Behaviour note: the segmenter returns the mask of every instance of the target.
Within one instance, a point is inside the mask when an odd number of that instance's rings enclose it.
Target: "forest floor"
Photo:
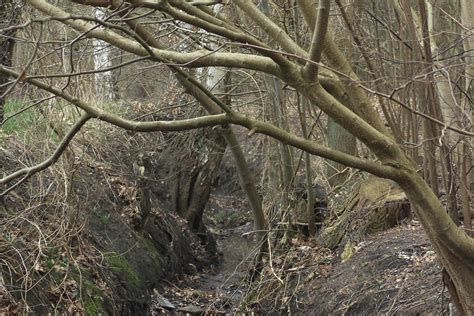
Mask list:
[[[220,264],[199,272],[190,266],[189,273],[168,281],[154,291],[154,314],[231,315],[243,310],[249,311],[249,306],[262,314],[325,315],[329,314],[344,315],[380,314],[388,315],[399,314],[421,314],[452,315],[452,307],[449,303],[449,295],[441,280],[441,268],[420,225],[416,220],[368,237],[357,246],[355,253],[345,263],[340,260],[338,252],[320,248],[313,240],[295,238],[291,241],[292,247],[274,260],[274,272],[264,271],[264,280],[250,286],[245,280],[256,244],[249,238],[251,226],[250,214],[245,213],[245,204],[235,197],[213,195],[208,210],[208,227],[214,233],[218,247],[223,256]],[[276,273],[285,281],[284,285],[278,283]],[[252,297],[258,297],[259,305],[252,304]]]
[[[300,304],[294,304],[292,314],[311,315],[339,314],[350,315],[374,314],[391,315],[453,315],[452,306],[449,302],[449,295],[443,284],[441,276],[441,267],[420,225],[416,220],[368,237],[358,245],[357,250],[347,261],[343,262],[337,258],[333,261],[331,269],[326,277],[313,279],[305,283],[304,276],[300,282],[302,290],[297,292],[295,300]]]

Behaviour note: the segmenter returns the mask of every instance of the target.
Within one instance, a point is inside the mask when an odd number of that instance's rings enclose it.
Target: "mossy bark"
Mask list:
[[[354,247],[367,235],[373,234],[387,229],[397,225],[407,218],[411,216],[410,206],[406,196],[400,188],[391,181],[373,177],[363,182],[362,182],[355,192],[351,195],[343,205],[337,208],[332,217],[327,219],[325,226],[318,239],[319,243],[327,248],[334,249],[339,247],[344,250],[344,255],[347,260],[347,254],[352,252],[347,245]]]

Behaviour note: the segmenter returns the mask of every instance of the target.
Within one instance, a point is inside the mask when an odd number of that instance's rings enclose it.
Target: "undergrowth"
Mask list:
[[[25,181],[9,183],[0,187],[0,193],[14,185],[12,190],[0,200],[0,313],[6,314],[43,313],[81,313],[102,310],[97,297],[107,289],[98,272],[104,257],[90,242],[84,234],[89,215],[94,207],[96,196],[107,196],[106,189],[97,180],[97,174],[89,172],[87,166],[100,166],[108,152],[105,135],[111,135],[110,130],[104,134],[104,124],[89,124],[91,128],[78,134],[58,162],[49,168],[34,175]],[[61,102],[52,102],[53,108],[30,107],[20,101],[9,100],[5,107],[5,120],[0,129],[0,178],[22,168],[32,166],[41,162],[48,158],[56,148],[57,144],[78,116],[77,110],[68,110]],[[131,137],[123,133],[118,133],[121,142]]]

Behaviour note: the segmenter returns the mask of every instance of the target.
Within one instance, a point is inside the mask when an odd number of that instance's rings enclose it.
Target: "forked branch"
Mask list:
[[[46,160],[34,166],[21,169],[1,179],[0,180],[0,185],[5,185],[14,180],[22,176],[23,176],[20,180],[10,187],[4,191],[0,193],[0,198],[4,196],[9,192],[24,182],[29,178],[36,173],[46,169],[52,165],[57,162],[57,161],[64,152],[71,141],[84,125],[92,117],[86,113],[81,116],[81,117],[71,128],[60,143],[52,155]]]

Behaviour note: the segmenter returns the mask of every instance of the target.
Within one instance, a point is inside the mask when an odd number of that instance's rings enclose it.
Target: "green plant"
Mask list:
[[[107,314],[103,306],[103,300],[102,296],[103,294],[101,290],[92,282],[84,278],[83,283],[83,300],[82,302],[83,306],[85,315],[105,315]]]
[[[134,286],[138,286],[140,282],[140,279],[136,272],[127,260],[127,259],[120,255],[115,252],[111,252],[106,256],[106,260],[109,266],[112,271],[123,276],[123,278],[127,280],[129,284]]]
[[[41,119],[38,116],[34,108],[26,109],[27,105],[19,101],[15,100],[9,100],[5,103],[4,110],[5,121],[2,123],[0,131],[0,138],[4,134],[8,135],[12,134],[16,134],[22,136],[33,126],[39,125],[38,124]]]
[[[239,223],[239,214],[236,212],[221,211],[217,213],[215,217],[218,222],[224,224],[222,225],[226,228],[236,227]]]

